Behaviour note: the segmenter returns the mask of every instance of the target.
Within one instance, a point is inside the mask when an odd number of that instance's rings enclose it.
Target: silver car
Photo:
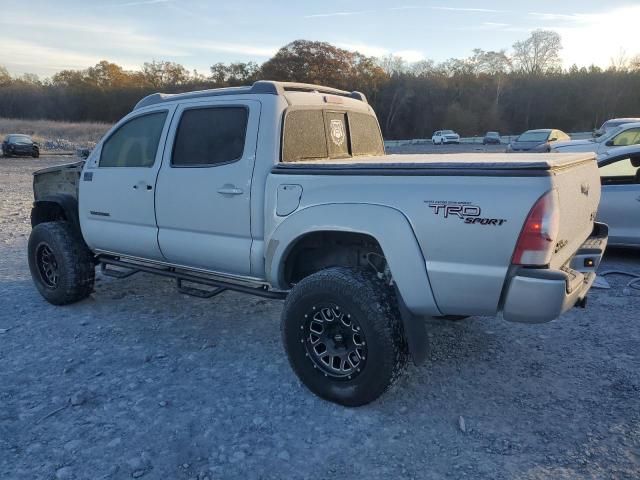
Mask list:
[[[598,221],[608,224],[609,228],[609,245],[640,246],[640,144],[618,148],[613,154],[602,154],[598,156],[598,161],[601,178],[602,190],[601,199],[598,214]]]

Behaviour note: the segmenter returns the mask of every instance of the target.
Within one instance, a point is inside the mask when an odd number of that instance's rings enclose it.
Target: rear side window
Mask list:
[[[244,149],[249,110],[245,107],[213,107],[186,110],[182,115],[176,134],[172,158],[172,165],[181,167],[190,166],[208,166],[232,162],[241,159]]]
[[[105,141],[102,148],[99,167],[150,167],[154,164],[160,139],[167,115],[167,111],[163,111],[133,118],[123,125]]]
[[[314,109],[312,110],[291,110],[285,116],[282,149],[282,162],[291,162],[316,159],[339,158],[347,158],[362,155],[384,155],[384,146],[377,121],[373,115],[357,112]]]

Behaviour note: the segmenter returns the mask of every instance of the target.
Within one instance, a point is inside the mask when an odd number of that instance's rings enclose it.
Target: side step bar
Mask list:
[[[226,290],[230,290],[240,292],[272,299],[283,299],[287,296],[286,292],[276,292],[268,290],[266,287],[259,288],[240,285],[189,273],[182,271],[177,271],[172,267],[160,267],[124,261],[119,259],[109,257],[99,256],[96,260],[101,263],[101,270],[103,274],[117,278],[125,278],[139,272],[151,273],[176,279],[178,290],[182,293],[203,298],[210,298],[221,293]],[[212,290],[207,290],[184,286],[183,282],[203,285],[211,287],[216,287]],[[108,266],[118,267],[118,269],[108,268]]]

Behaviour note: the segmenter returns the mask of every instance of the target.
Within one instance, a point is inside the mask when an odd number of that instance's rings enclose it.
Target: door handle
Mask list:
[[[145,190],[152,190],[153,187],[152,186],[147,184],[140,183],[133,186],[133,188],[137,190],[140,186],[141,189],[143,186],[147,189]]]
[[[219,193],[225,195],[239,195],[243,193],[243,190],[239,188],[232,186],[226,186],[226,185],[216,191]]]

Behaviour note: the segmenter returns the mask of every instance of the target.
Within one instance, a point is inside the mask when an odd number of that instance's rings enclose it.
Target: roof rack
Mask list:
[[[288,92],[314,92],[349,97],[367,103],[367,99],[363,93],[356,91],[350,92],[333,88],[311,84],[291,82],[281,82],[261,80],[255,82],[250,86],[218,88],[175,94],[154,93],[147,96],[142,99],[135,105],[134,110],[164,102],[214,96],[220,96],[244,94],[261,94],[284,95]]]

